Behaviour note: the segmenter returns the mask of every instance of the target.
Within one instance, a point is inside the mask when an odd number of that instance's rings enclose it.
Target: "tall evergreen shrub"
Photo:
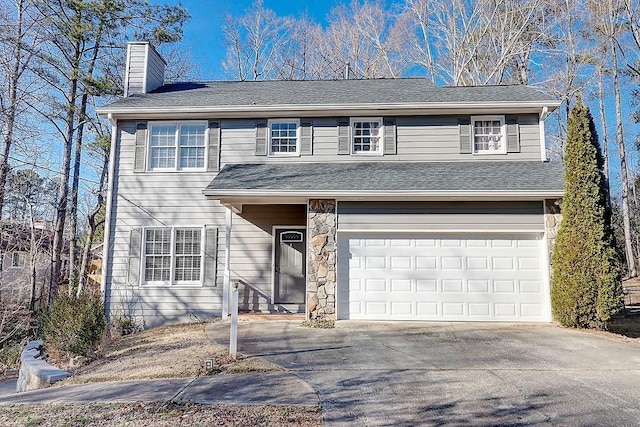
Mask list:
[[[43,335],[46,346],[71,355],[80,355],[88,357],[94,357],[105,329],[106,322],[104,314],[104,306],[98,296],[83,296],[77,299],[64,295],[59,295],[55,300],[49,312],[43,319]]]
[[[579,100],[569,116],[565,157],[565,193],[562,205],[562,222],[558,233],[552,258],[552,288],[551,299],[554,318],[564,326],[591,328],[606,328],[607,323],[623,308],[620,261],[615,250],[613,233],[611,227],[611,213],[607,200],[607,192],[603,170],[603,161],[593,120],[587,107]]]

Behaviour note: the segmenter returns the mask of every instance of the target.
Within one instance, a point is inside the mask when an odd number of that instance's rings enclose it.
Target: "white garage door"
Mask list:
[[[338,289],[338,319],[468,321],[511,321],[550,322],[549,291],[544,276],[541,241],[539,235],[495,236],[419,236],[346,235],[339,236]]]

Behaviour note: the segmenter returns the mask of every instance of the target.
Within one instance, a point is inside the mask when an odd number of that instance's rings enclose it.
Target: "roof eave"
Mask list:
[[[416,200],[426,201],[433,200],[485,200],[489,198],[495,200],[539,200],[561,198],[564,194],[564,190],[522,190],[518,191],[512,190],[486,190],[482,191],[472,190],[459,191],[441,190],[418,191],[412,190],[380,191],[362,191],[344,190],[340,191],[270,190],[217,190],[208,188],[203,190],[203,194],[209,199],[219,200],[224,204],[256,204],[290,202],[304,202],[309,199],[323,199],[327,198],[345,201],[372,200],[397,201]]]
[[[428,115],[433,114],[450,114],[468,112],[478,113],[487,112],[538,112],[545,108],[549,111],[553,111],[561,105],[561,101],[554,100],[530,101],[515,102],[511,101],[496,102],[426,103],[398,103],[376,104],[307,104],[208,106],[153,107],[102,107],[95,109],[101,117],[111,117],[116,119],[141,118],[157,118],[177,116],[204,117],[214,117],[227,118],[245,116],[250,113],[254,116],[269,116],[277,114],[315,115],[319,113],[351,114],[356,113],[375,113],[399,115],[410,114]]]

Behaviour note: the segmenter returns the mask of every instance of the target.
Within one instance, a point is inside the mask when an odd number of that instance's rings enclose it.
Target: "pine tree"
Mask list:
[[[593,328],[605,328],[612,317],[620,312],[624,303],[622,291],[620,262],[615,250],[614,239],[611,227],[611,211],[607,201],[607,189],[603,171],[603,160],[593,119],[588,109],[579,98],[569,117],[565,158],[565,194],[562,206],[563,219],[558,234],[552,259],[552,308],[555,319],[565,326]]]

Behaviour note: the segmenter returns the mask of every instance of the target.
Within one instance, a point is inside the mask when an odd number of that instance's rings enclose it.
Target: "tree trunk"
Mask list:
[[[628,174],[626,160],[626,150],[624,142],[624,135],[622,122],[621,99],[619,84],[617,65],[617,51],[616,40],[612,36],[611,41],[612,64],[614,89],[616,109],[617,141],[619,150],[622,185],[622,209],[626,259],[627,259],[628,273],[629,277],[632,278],[637,276],[635,261],[632,242],[630,217],[629,202],[629,191]]]
[[[73,61],[71,65],[69,85],[66,102],[65,137],[63,143],[63,153],[58,194],[56,202],[56,213],[54,231],[52,261],[51,275],[47,305],[47,309],[49,309],[57,292],[61,274],[62,255],[64,248],[64,231],[67,211],[71,154],[75,129],[76,109],[76,99],[78,90],[79,68],[80,58],[81,54],[80,49],[80,42],[79,40],[74,44]]]
[[[607,196],[607,202],[610,206],[610,178],[609,167],[608,144],[608,136],[604,100],[603,75],[602,66],[598,66],[598,94],[599,110],[601,121],[601,131],[602,151],[604,163],[604,174],[606,182]]]
[[[100,222],[96,223],[96,218],[102,207],[104,202],[104,198],[102,192],[107,175],[109,160],[108,150],[103,153],[103,162],[99,186],[99,191],[96,204],[94,208],[88,216],[88,222],[89,228],[87,238],[83,250],[83,254],[79,272],[79,276],[78,287],[76,297],[80,298],[84,290],[87,277],[88,265],[90,261],[90,252],[96,229],[102,223]]]
[[[36,267],[37,259],[37,252],[38,250],[35,233],[35,225],[33,215],[33,209],[30,205],[30,261],[29,265],[30,269],[30,290],[29,307],[29,311],[33,312],[35,310],[35,306],[37,283],[37,271]]]
[[[91,248],[97,227],[103,222],[96,223],[95,219],[97,215],[102,207],[103,202],[102,197],[100,197],[96,206],[88,217],[89,227],[86,240],[83,249],[83,253],[78,277],[79,279],[76,297],[80,298],[85,290],[85,286],[88,274],[88,268],[90,260]]]
[[[16,3],[17,11],[17,17],[15,33],[16,38],[13,49],[13,65],[10,73],[7,77],[8,95],[7,104],[8,102],[7,114],[5,118],[5,131],[2,142],[2,149],[0,153],[0,219],[1,221],[4,206],[5,190],[9,169],[9,157],[13,140],[18,98],[17,93],[19,80],[21,76],[22,54],[23,23],[24,1],[20,0]],[[2,225],[0,221],[0,234]]]
[[[78,115],[79,119],[78,129],[76,131],[76,136],[74,165],[71,192],[70,221],[70,234],[71,236],[69,250],[69,297],[73,296],[74,286],[78,285],[83,279],[82,275],[76,275],[77,242],[78,202],[80,172],[80,168],[83,146],[84,129],[87,118],[86,113],[88,101],[88,95],[87,88],[84,87]],[[102,18],[98,27],[95,38],[95,45],[85,78],[92,79],[102,37],[104,19]]]

